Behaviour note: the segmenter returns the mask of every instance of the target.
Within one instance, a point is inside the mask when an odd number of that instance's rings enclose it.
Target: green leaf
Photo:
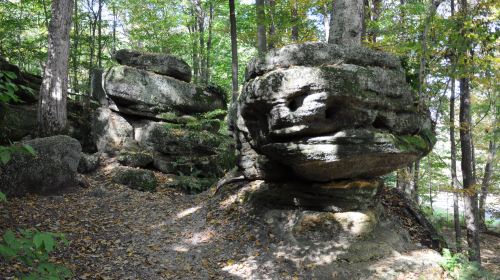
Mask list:
[[[17,77],[17,76],[14,72],[8,71],[3,71],[3,72],[7,78],[8,77],[10,79],[16,79]]]
[[[16,242],[16,238],[14,234],[11,230],[7,230],[4,234],[3,237],[4,240],[9,246],[13,247],[13,244],[14,246]]]
[[[10,151],[8,150],[0,150],[0,160],[4,165],[8,163],[10,161],[11,157]]]
[[[24,150],[30,154],[34,156],[36,155],[36,151],[30,146],[26,144],[24,144],[23,147]]]
[[[6,258],[11,258],[16,256],[16,254],[14,250],[4,245],[1,245],[0,243],[0,255]]]
[[[6,199],[6,195],[2,192],[0,192],[0,202],[4,202],[8,199]]]
[[[36,233],[33,238],[33,242],[35,245],[37,249],[41,249],[43,247],[49,254],[54,248],[55,242],[53,237],[52,234],[44,232],[40,232],[42,233]]]

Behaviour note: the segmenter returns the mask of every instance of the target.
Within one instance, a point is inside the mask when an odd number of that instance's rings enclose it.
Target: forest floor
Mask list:
[[[239,221],[252,221],[252,216],[240,217],[241,213],[234,206],[237,196],[222,196],[213,200],[213,189],[198,195],[187,195],[173,189],[161,189],[155,193],[141,192],[111,183],[105,172],[89,177],[90,186],[59,196],[31,196],[23,198],[12,198],[0,206],[0,234],[9,229],[20,228],[63,233],[70,242],[68,247],[59,248],[51,259],[55,262],[62,263],[73,271],[76,279],[247,279],[249,274],[255,279],[271,279],[266,275],[280,275],[279,279],[298,279],[310,267],[306,264],[299,267],[289,264],[285,257],[271,257],[269,245],[273,237],[271,233],[262,240],[252,223]],[[485,267],[500,276],[500,237],[485,236],[482,243]],[[0,261],[0,279],[10,279],[23,268],[14,262],[7,263]]]

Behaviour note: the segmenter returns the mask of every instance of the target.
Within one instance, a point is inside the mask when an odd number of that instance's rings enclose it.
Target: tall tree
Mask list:
[[[269,29],[267,38],[268,44],[268,49],[270,50],[275,48],[275,44],[276,28],[275,24],[276,8],[276,1],[274,0],[269,0],[268,4],[269,8],[269,13],[268,13],[270,21],[269,24]]]
[[[493,122],[493,132],[492,139],[489,140],[489,145],[487,159],[484,171],[483,179],[481,185],[481,194],[479,202],[479,210],[480,226],[482,230],[486,230],[486,213],[485,208],[486,200],[488,193],[488,188],[490,187],[491,181],[494,171],[494,161],[496,153],[497,145],[496,143],[498,130],[497,128],[498,122],[498,113],[495,108],[495,118]]]
[[[328,43],[334,44],[355,46],[356,45],[361,45],[361,40],[364,17],[364,0],[335,0],[333,6],[333,12]]]
[[[263,55],[267,50],[266,29],[265,20],[266,22],[265,15],[265,9],[264,0],[256,0],[255,4],[256,8],[257,30],[257,47],[259,54],[259,55]]]
[[[299,25],[298,10],[298,0],[290,0],[292,1],[291,6],[291,15],[292,25],[291,38],[294,43],[298,42],[299,38],[299,28],[298,23]]]
[[[460,135],[461,151],[462,155],[461,162],[463,181],[463,185],[465,196],[465,217],[467,233],[467,239],[469,250],[469,260],[481,263],[481,259],[479,237],[478,208],[477,202],[477,193],[475,189],[476,179],[473,173],[473,152],[472,145],[471,102],[470,83],[469,72],[459,79],[460,87]],[[468,7],[467,0],[460,0],[460,10],[462,18],[462,34],[463,41],[461,46],[463,59],[465,67],[469,60],[469,54],[471,50],[470,44],[467,40],[465,35],[465,25],[468,15]]]
[[[455,131],[455,98],[456,100],[455,91],[456,87],[454,73],[452,73],[451,81],[450,112],[449,120],[450,124],[450,150],[451,172],[451,186],[454,191],[453,194],[453,207],[454,223],[455,239],[456,249],[458,252],[462,251],[461,240],[462,238],[459,214],[459,190],[460,188],[458,183],[456,163],[456,154]],[[455,4],[454,0],[451,0],[451,16],[453,17],[455,14]],[[451,61],[452,65],[456,63],[456,50],[453,50]]]
[[[235,5],[234,0],[229,0],[230,20],[230,29],[232,60],[231,67],[232,65],[232,103],[236,102],[238,95],[238,63],[237,40],[237,28],[236,24]]]
[[[43,136],[54,135],[62,132],[66,129],[67,121],[67,115],[66,104],[68,84],[68,67],[70,40],[71,21],[74,2],[66,0],[53,0],[51,9],[52,17],[49,24],[48,49],[48,56],[44,71],[43,79],[40,91],[38,111],[38,129],[39,135]]]

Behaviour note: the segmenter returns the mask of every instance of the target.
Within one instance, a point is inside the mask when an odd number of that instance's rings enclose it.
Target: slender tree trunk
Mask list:
[[[265,13],[264,0],[256,0],[255,6],[256,6],[257,29],[257,48],[260,56],[266,53],[267,49],[266,35],[265,18]]]
[[[97,39],[98,43],[97,58],[97,64],[99,69],[103,68],[102,67],[102,47],[103,49],[102,42],[102,16],[103,0],[98,0],[98,22],[97,20],[98,26],[98,32]]]
[[[479,237],[478,208],[477,202],[477,193],[475,189],[476,179],[473,173],[472,137],[471,111],[470,81],[468,77],[461,77],[460,82],[460,138],[462,158],[461,163],[463,179],[463,185],[465,196],[465,217],[467,233],[467,239],[469,250],[469,260],[481,263],[481,259]],[[464,18],[462,24],[464,24],[468,13],[467,0],[461,0],[461,13]],[[466,41],[464,50],[465,64],[467,66],[468,54],[470,50],[469,42]],[[462,37],[465,39],[464,29],[462,27]]]
[[[79,84],[78,80],[79,52],[79,36],[80,38],[79,29],[78,8],[78,0],[74,0],[74,30],[73,51],[73,90],[76,95],[78,95],[79,91],[78,84]]]
[[[116,52],[116,36],[117,18],[116,7],[114,3],[113,2],[112,9],[113,20],[112,31],[112,53],[115,54]]]
[[[462,251],[462,236],[460,222],[459,197],[459,192],[460,188],[459,183],[457,176],[456,159],[456,153],[455,130],[455,103],[456,97],[455,93],[456,85],[456,81],[454,77],[451,78],[450,114],[450,129],[451,171],[451,186],[453,190],[453,209],[454,221],[455,241],[457,253]],[[451,0],[450,4],[451,8],[451,16],[453,17],[455,14],[455,4],[454,0]],[[453,57],[451,62],[454,64],[456,63],[456,49],[453,52]]]
[[[459,200],[459,193],[460,187],[458,183],[456,165],[456,155],[455,132],[455,79],[452,78],[451,83],[450,109],[450,130],[451,170],[451,186],[454,190],[453,195],[454,222],[456,248],[459,253],[462,249],[461,241],[462,237],[460,223]]]
[[[487,229],[486,224],[486,215],[485,206],[489,187],[490,187],[492,175],[494,174],[494,161],[496,153],[496,140],[497,134],[496,136],[498,130],[496,125],[498,124],[497,120],[498,116],[498,112],[495,112],[495,118],[493,126],[493,138],[489,142],[488,156],[485,167],[483,179],[481,185],[481,194],[479,202],[479,207],[480,225],[481,229],[485,230]]]
[[[207,47],[206,56],[206,60],[205,67],[206,65],[205,76],[205,83],[207,83],[210,81],[211,71],[210,56],[212,49],[212,45],[213,27],[214,7],[213,2],[210,2],[209,7],[209,13],[208,30]]]
[[[268,44],[268,49],[270,50],[275,48],[276,32],[275,22],[276,4],[275,0],[269,0],[269,13],[270,23],[269,30],[267,38]]]
[[[38,133],[42,136],[47,136],[62,133],[66,129],[67,119],[66,103],[68,84],[68,67],[70,38],[71,20],[74,2],[65,0],[53,0],[52,5],[52,17],[49,24],[48,49],[48,56],[46,65],[44,71],[44,76],[40,90],[39,104],[38,109]]]
[[[379,20],[382,9],[382,0],[373,0],[373,8],[372,13],[373,17],[372,21],[375,22]],[[373,29],[370,32],[370,36],[373,43],[376,43],[377,41],[377,37],[378,33],[377,30]]]
[[[199,46],[197,48],[199,52],[199,58],[197,62],[199,63],[198,69],[199,73],[198,76],[200,84],[206,84],[205,78],[206,76],[205,71],[206,73],[205,42],[205,21],[204,23],[205,16],[202,5],[201,0],[194,0],[193,3],[194,9],[195,21],[197,25],[198,35]]]
[[[237,40],[237,29],[236,24],[235,7],[234,0],[229,0],[230,18],[230,29],[231,41],[232,63],[232,103],[235,103],[238,97],[238,63]]]
[[[325,34],[325,42],[329,42],[330,27],[331,21],[331,13],[328,8],[329,6],[328,4],[324,4],[323,7],[323,23]]]
[[[433,198],[432,183],[432,179],[431,181],[432,175],[432,170],[430,162],[430,157],[428,157],[427,160],[427,167],[429,176],[428,183],[429,194],[430,204],[431,214],[435,213],[434,212],[433,205]]]
[[[476,180],[473,174],[473,165],[471,135],[470,110],[471,106],[470,101],[470,97],[469,78],[461,78],[460,81],[460,138],[462,157],[461,163],[463,178],[463,186],[465,193],[465,217],[467,232],[467,240],[469,247],[469,260],[480,262],[479,228],[478,216],[477,193],[475,189]]]
[[[414,202],[418,204],[418,200],[419,182],[420,162],[420,160],[418,160],[414,163],[413,176],[413,183],[411,195],[411,198]]]
[[[191,14],[193,18],[193,22],[190,28],[191,33],[192,37],[192,61],[193,67],[192,65],[193,73],[193,82],[197,84],[199,76],[200,71],[199,67],[200,61],[198,48],[199,42],[199,37],[197,36],[198,28],[198,22],[194,5],[191,8]]]
[[[291,17],[292,21],[292,25],[291,40],[296,43],[299,39],[299,28],[298,23],[299,25],[298,10],[298,0],[292,0]]]
[[[333,12],[328,43],[350,46],[354,46],[361,45],[361,39],[364,14],[363,7],[363,0],[335,0],[333,6]]]

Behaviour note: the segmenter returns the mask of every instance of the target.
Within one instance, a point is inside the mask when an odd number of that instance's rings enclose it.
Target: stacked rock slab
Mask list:
[[[254,181],[249,200],[259,205],[271,227],[274,235],[278,235],[284,248],[300,248],[286,251],[289,255],[300,259],[333,248],[326,258],[331,264],[324,272],[331,272],[332,268],[346,260],[351,264],[344,279],[362,279],[352,274],[356,267],[375,265],[374,261],[394,257],[393,253],[415,249],[408,236],[386,213],[380,202],[382,183],[380,176],[406,166],[430,152],[436,142],[429,111],[419,106],[405,79],[405,75],[399,60],[391,55],[359,46],[346,46],[318,43],[306,43],[286,46],[251,61],[246,70],[246,80],[237,104],[238,164],[246,178]],[[415,263],[415,270],[424,269],[421,263]]]
[[[248,179],[287,180],[292,176],[309,181],[324,182],[341,179],[372,178],[388,173],[415,161],[429,152],[435,142],[429,112],[419,107],[406,82],[404,73],[399,61],[391,55],[361,47],[348,47],[318,43],[308,43],[297,45],[291,45],[271,52],[264,57],[252,61],[247,68],[246,81],[239,99],[237,127],[239,132],[240,166]]]
[[[225,109],[224,95],[216,91],[199,87],[189,83],[191,79],[191,69],[183,60],[166,54],[144,53],[127,50],[120,50],[115,54],[115,58],[121,65],[112,67],[102,73],[102,88],[106,98],[101,98],[101,107],[96,110],[94,118],[94,140],[99,151],[118,156],[118,160],[121,164],[133,167],[153,167],[165,173],[191,173],[195,170],[217,169],[217,165],[211,163],[216,156],[220,147],[228,138],[218,133],[218,126],[210,126],[205,118],[200,125],[199,116],[211,111]]]

